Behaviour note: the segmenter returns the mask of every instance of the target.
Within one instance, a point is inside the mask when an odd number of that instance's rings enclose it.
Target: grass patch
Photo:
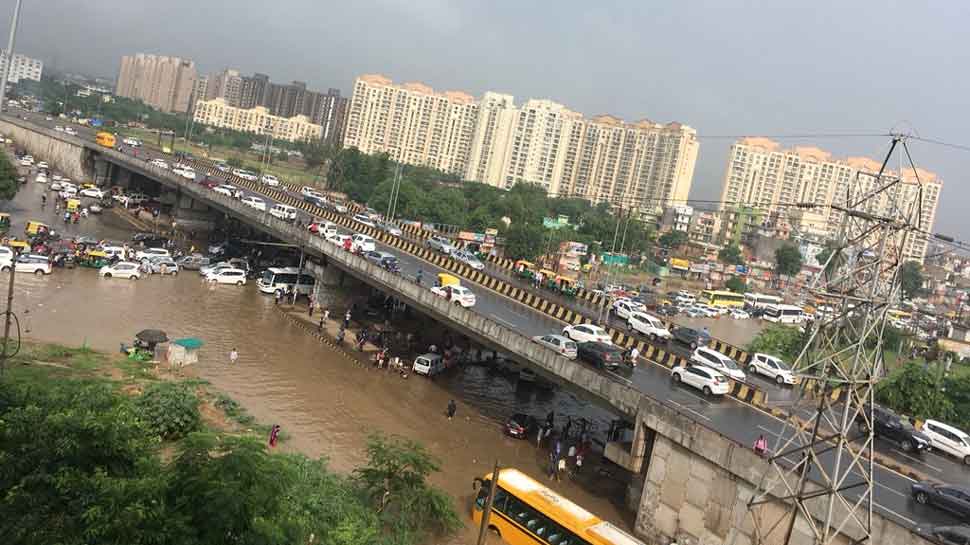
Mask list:
[[[247,412],[240,404],[229,396],[223,393],[219,393],[214,405],[225,413],[228,418],[243,426],[250,427],[254,426],[256,422],[254,417]]]

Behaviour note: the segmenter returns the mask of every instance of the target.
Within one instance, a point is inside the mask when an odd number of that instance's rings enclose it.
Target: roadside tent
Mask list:
[[[199,338],[184,338],[175,340],[168,344],[167,360],[171,366],[176,366],[180,367],[198,362],[198,351],[204,343]]]

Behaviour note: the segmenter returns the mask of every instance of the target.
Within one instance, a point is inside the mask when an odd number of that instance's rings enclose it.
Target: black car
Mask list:
[[[876,406],[873,410],[873,432],[876,437],[885,440],[895,443],[905,452],[921,454],[930,449],[930,442],[929,438],[915,429],[909,422],[904,420],[889,409]],[[860,432],[868,434],[868,427],[862,411],[856,418],[856,423]]]
[[[505,433],[512,437],[520,439],[525,439],[536,430],[538,429],[538,422],[534,417],[521,413],[515,413],[505,422]]]
[[[946,484],[937,484],[926,482],[912,484],[911,490],[912,496],[918,504],[929,505],[952,512],[964,520],[970,519],[970,487]]]
[[[938,526],[925,528],[921,527],[916,527],[916,533],[922,537],[934,543],[941,545],[970,545],[970,526],[963,525],[957,526]]]
[[[688,346],[693,350],[700,346],[705,346],[709,345],[711,338],[709,334],[703,331],[687,327],[677,327],[671,333],[674,340]]]
[[[623,362],[623,351],[614,345],[598,342],[587,342],[578,344],[577,355],[578,359],[590,363],[599,368],[606,368],[612,370],[617,369]]]

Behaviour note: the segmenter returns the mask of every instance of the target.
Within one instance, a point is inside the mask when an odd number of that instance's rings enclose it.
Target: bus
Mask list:
[[[103,131],[96,134],[96,143],[104,147],[110,148],[114,148],[116,143],[116,139],[114,135],[108,132]]]
[[[709,306],[715,307],[738,308],[743,306],[745,301],[743,294],[730,291],[718,290],[705,290],[701,292],[700,301]]]
[[[263,293],[274,294],[277,292],[285,292],[291,288],[301,295],[308,295],[313,292],[315,284],[315,278],[311,275],[306,273],[300,274],[300,270],[296,267],[286,267],[280,268],[272,267],[265,270],[257,282],[258,290]]]
[[[755,293],[746,293],[744,296],[744,302],[745,308],[752,309],[759,308],[763,308],[769,305],[777,305],[782,304],[783,301],[781,297]]]
[[[511,468],[501,469],[489,519],[489,529],[497,533],[505,543],[512,545],[533,545],[537,544],[562,545],[644,545],[644,543],[610,523],[601,519],[518,470]],[[481,486],[472,508],[472,517],[479,526],[492,482],[492,473],[474,481]]]
[[[800,307],[792,305],[778,304],[769,304],[764,307],[763,319],[770,322],[785,324],[800,324],[806,319],[806,315]]]

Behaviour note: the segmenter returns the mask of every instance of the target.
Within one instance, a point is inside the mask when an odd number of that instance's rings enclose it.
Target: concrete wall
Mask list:
[[[25,149],[39,160],[45,160],[54,168],[60,171],[75,181],[87,180],[92,174],[93,165],[89,157],[89,152],[85,150],[83,141],[75,137],[49,129],[42,128],[18,119],[4,116],[0,118],[0,133],[13,138],[16,148]]]

